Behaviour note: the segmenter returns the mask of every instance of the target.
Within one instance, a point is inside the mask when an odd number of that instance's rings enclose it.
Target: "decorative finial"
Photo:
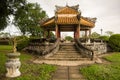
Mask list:
[[[68,2],[66,2],[66,6],[68,7]]]

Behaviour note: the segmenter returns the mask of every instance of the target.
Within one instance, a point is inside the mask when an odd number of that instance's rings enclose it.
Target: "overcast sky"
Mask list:
[[[93,32],[101,33],[100,29],[103,29],[103,35],[104,33],[104,32],[109,31],[113,31],[115,33],[120,33],[120,0],[27,0],[28,2],[35,3],[37,2],[43,10],[45,10],[49,17],[55,16],[54,15],[55,5],[62,6],[66,6],[67,3],[69,6],[73,6],[79,4],[79,10],[81,10],[82,14],[82,16],[87,17],[96,17],[97,19],[96,25],[95,28],[92,29],[92,33]],[[14,28],[13,29],[10,27],[9,27],[4,31],[9,31],[15,33],[13,32],[18,32],[18,30]]]
[[[79,4],[79,9],[81,10],[82,14],[82,16],[89,17],[96,17],[97,19],[96,25],[94,29],[91,31],[95,31],[99,33],[100,33],[100,30],[102,27],[103,31],[103,32],[108,31],[113,31],[115,33],[120,33],[120,0],[28,0],[28,2],[36,3],[34,2],[36,2],[40,4],[41,8],[46,11],[49,17],[55,16],[54,15],[55,5],[62,6],[66,6],[67,3],[70,7],[71,6]]]

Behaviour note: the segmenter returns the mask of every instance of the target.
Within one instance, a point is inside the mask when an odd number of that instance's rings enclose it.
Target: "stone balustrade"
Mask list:
[[[93,50],[95,55],[97,55],[102,54],[107,52],[107,43],[103,42],[95,42],[91,43],[82,43],[82,45],[83,45],[89,49]]]

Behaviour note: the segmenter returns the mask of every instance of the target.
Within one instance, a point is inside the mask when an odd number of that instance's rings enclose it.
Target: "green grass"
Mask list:
[[[0,45],[0,51],[7,50],[12,50],[12,46],[10,45]]]
[[[5,52],[0,50],[0,80],[49,80],[51,77],[51,73],[52,73],[56,70],[56,66],[44,64],[35,64],[30,61],[33,57],[32,55],[21,53],[20,59],[22,66],[21,64],[20,72],[22,73],[20,77],[15,78],[11,79],[12,78],[7,78],[5,77],[6,71],[5,66],[6,58],[5,53],[6,55],[6,51]],[[9,50],[8,49],[9,46],[6,46],[6,49],[4,46],[4,50]]]
[[[116,63],[117,61],[117,63],[120,62],[120,53],[117,52],[117,53],[112,54],[108,56],[105,56],[104,58],[109,61]]]
[[[89,66],[84,67],[80,69],[81,73],[84,75],[87,80],[119,80],[120,78],[120,53],[115,53],[108,56],[103,57],[107,60],[111,61],[111,64],[96,64]]]

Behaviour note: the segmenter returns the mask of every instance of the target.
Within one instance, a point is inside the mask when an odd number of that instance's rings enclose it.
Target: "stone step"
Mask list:
[[[62,48],[76,48],[73,46],[61,46],[63,47],[59,47]]]
[[[75,46],[59,46],[62,48],[75,48]]]
[[[62,54],[67,53],[74,53],[77,54],[75,53],[80,54],[80,52],[75,50],[71,51],[67,50],[62,50],[64,51],[59,51],[56,53],[64,53]]]
[[[42,63],[47,64],[57,65],[64,66],[76,66],[88,64],[94,64],[96,62],[89,60],[90,59],[84,60],[82,57],[82,60],[72,60],[74,61],[70,60],[72,61],[68,60],[45,60],[37,59],[32,62],[42,64],[44,64]],[[70,79],[73,80],[78,80],[78,79],[74,78],[76,79]],[[61,80],[67,80],[65,79],[58,79]],[[82,80],[80,78],[79,80]],[[58,80],[57,78],[56,80]]]
[[[81,58],[81,56],[79,55],[55,55],[50,57],[54,58]]]
[[[50,57],[44,60],[56,61],[80,61],[91,60],[88,58],[56,58]]]
[[[70,51],[76,51],[76,49],[68,49],[70,48],[66,49],[61,49],[61,48],[58,50],[63,51],[65,50]]]
[[[59,53],[61,52],[54,54],[55,55],[78,55],[78,56],[82,54],[79,53],[69,53],[71,52],[65,53]]]

